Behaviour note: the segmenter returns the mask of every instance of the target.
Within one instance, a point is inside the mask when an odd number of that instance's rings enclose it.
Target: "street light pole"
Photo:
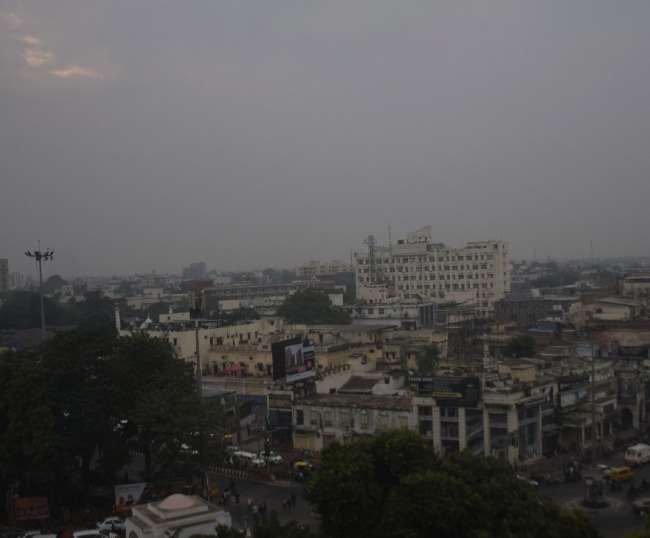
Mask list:
[[[34,258],[38,265],[39,273],[39,284],[40,306],[41,330],[41,341],[45,341],[46,333],[45,323],[44,302],[43,285],[42,264],[43,261],[49,261],[53,260],[54,252],[53,250],[40,251],[40,240],[39,242],[39,248],[33,252],[29,250],[25,252],[26,257]]]

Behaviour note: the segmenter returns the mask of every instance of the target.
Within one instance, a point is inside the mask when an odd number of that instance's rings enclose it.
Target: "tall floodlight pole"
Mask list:
[[[53,260],[54,252],[53,250],[40,251],[40,240],[39,242],[39,248],[33,252],[29,250],[25,252],[26,257],[34,258],[38,265],[39,273],[39,284],[40,306],[41,330],[41,340],[44,341],[46,334],[45,322],[44,305],[43,283],[42,266],[42,261],[49,261]]]

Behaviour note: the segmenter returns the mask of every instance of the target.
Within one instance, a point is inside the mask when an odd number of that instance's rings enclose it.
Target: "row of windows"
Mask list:
[[[354,422],[353,417],[350,411],[344,409],[338,410],[338,412],[328,409],[322,411],[312,410],[305,411],[300,409],[296,411],[296,425],[303,425],[305,422],[305,414],[309,419],[309,425],[315,427],[336,427],[345,428],[354,427]],[[395,415],[386,411],[381,411],[376,414],[376,425],[379,429],[391,427],[400,428],[406,428],[408,425],[408,417],[405,415]],[[358,425],[360,429],[369,429],[372,419],[373,413],[366,410],[362,410],[355,415],[358,417]]]
[[[400,257],[396,256],[392,258],[376,258],[374,262],[387,264],[394,263],[413,263],[434,262],[447,262],[470,261],[476,261],[493,260],[495,255],[489,254],[468,254],[466,255],[438,256],[433,255],[405,256]],[[357,259],[357,263],[368,264],[370,260],[366,257]]]
[[[412,280],[410,281],[418,280],[465,280],[463,279],[471,280],[490,279],[494,279],[494,274],[490,273],[486,274],[484,273],[478,274],[471,275],[473,274],[462,275],[464,274],[456,275],[442,275],[437,279],[436,279],[435,275],[420,274],[418,275],[405,275],[403,276],[397,275],[396,280],[398,281],[402,280],[403,281]]]

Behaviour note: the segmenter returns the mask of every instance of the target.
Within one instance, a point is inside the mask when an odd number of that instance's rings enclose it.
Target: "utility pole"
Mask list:
[[[42,264],[43,261],[49,261],[53,260],[54,250],[49,250],[41,251],[40,246],[40,240],[38,243],[38,249],[33,252],[28,249],[25,253],[26,257],[34,258],[38,265],[39,273],[39,284],[40,306],[41,330],[41,341],[45,341],[46,333],[45,323],[44,302],[43,285]]]
[[[201,362],[199,348],[199,321],[195,319],[195,348],[196,370],[196,378],[198,387],[199,395],[201,396],[203,395],[202,374]]]
[[[595,457],[597,432],[596,415],[595,392],[595,358],[593,341],[590,342],[591,360],[591,397],[592,441],[592,457]]]

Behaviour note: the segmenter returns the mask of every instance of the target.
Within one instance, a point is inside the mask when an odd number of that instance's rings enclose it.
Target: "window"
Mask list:
[[[418,415],[421,416],[432,416],[432,407],[430,406],[418,406]]]
[[[457,408],[449,407],[444,407],[440,408],[440,413],[441,417],[456,417],[457,415]]]
[[[360,416],[360,428],[363,429],[368,429],[369,423],[369,419],[368,412],[366,411],[361,411]]]
[[[310,425],[313,426],[319,426],[320,424],[320,413],[316,411],[311,411],[310,416]]]
[[[304,423],[304,412],[302,409],[298,409],[296,412],[296,424],[299,425],[303,425]]]
[[[332,420],[332,414],[331,410],[325,410],[323,414],[323,418],[324,426],[326,427],[330,427],[333,425]]]

